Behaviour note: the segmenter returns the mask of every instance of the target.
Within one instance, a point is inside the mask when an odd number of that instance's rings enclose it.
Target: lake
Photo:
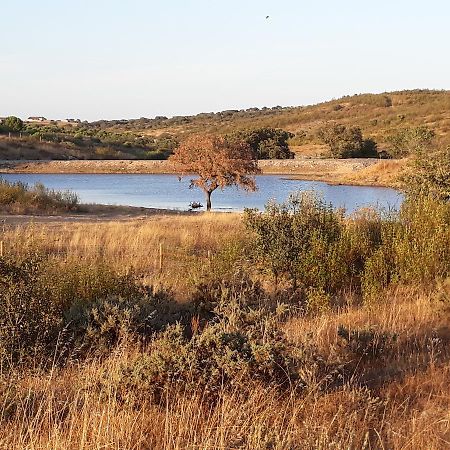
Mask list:
[[[188,210],[190,202],[198,201],[205,205],[204,193],[197,188],[189,189],[189,177],[179,181],[177,175],[147,174],[2,174],[1,178],[11,182],[20,181],[32,185],[38,182],[49,188],[57,190],[71,190],[77,193],[82,203],[91,203]],[[371,206],[383,208],[398,208],[402,201],[402,195],[394,189],[377,187],[334,185],[313,181],[291,180],[279,175],[260,175],[256,177],[259,190],[253,194],[232,188],[228,188],[223,191],[217,190],[212,195],[212,209],[216,211],[242,211],[245,207],[263,209],[268,200],[284,201],[291,192],[298,191],[313,190],[322,195],[324,200],[336,207],[344,207],[348,213],[362,207]]]

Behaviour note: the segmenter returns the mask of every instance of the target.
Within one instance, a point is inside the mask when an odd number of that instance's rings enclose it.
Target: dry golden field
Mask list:
[[[114,387],[121,368],[143,351],[130,342],[121,343],[106,358],[82,360],[63,367],[54,363],[48,371],[32,367],[0,373],[0,449],[341,449],[445,449],[450,447],[450,327],[449,313],[441,308],[436,289],[411,286],[396,286],[385,290],[375,306],[353,303],[350,293],[347,304],[317,315],[292,315],[278,324],[293,345],[307,344],[321,355],[325,362],[347,357],[346,364],[353,372],[342,382],[329,389],[311,368],[305,367],[303,376],[308,382],[308,389],[300,393],[294,385],[282,391],[257,382],[245,395],[240,389],[227,388],[217,394],[218,401],[210,402],[201,389],[165,393],[159,404],[153,402],[127,403],[120,400]],[[63,268],[75,261],[94,266],[106,262],[117,272],[135,271],[145,284],[161,285],[172,288],[179,301],[186,301],[204,273],[222,269],[214,263],[214,256],[230,243],[238,243],[239,251],[244,251],[249,240],[239,214],[200,214],[192,216],[172,216],[158,215],[140,220],[81,223],[42,223],[6,227],[2,234],[5,254],[17,259],[34,252],[46,255]],[[395,336],[389,351],[374,360],[348,356],[337,331],[340,324],[352,329],[372,329],[381,335]],[[100,381],[113,387],[106,393],[97,389]]]

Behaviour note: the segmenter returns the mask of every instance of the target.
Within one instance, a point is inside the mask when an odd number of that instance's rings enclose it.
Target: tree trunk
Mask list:
[[[211,191],[205,191],[207,204],[207,211],[210,211],[211,209]]]

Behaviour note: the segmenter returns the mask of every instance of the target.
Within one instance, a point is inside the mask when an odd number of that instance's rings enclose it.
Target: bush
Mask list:
[[[312,265],[317,268],[316,258],[321,255],[327,255],[334,243],[338,242],[342,229],[342,216],[319,198],[311,193],[299,193],[291,195],[287,202],[282,204],[271,203],[266,206],[265,212],[259,212],[255,210],[245,210],[244,224],[254,235],[253,258],[264,269],[268,269],[275,278],[275,286],[281,277],[287,277],[295,290],[298,280],[302,285],[307,286],[311,277],[321,276],[318,272],[311,275]],[[327,271],[325,267],[321,267],[321,274]]]
[[[349,330],[341,324],[338,328],[338,336],[342,338],[345,342],[345,350],[361,359],[375,359],[382,356],[396,339],[396,335],[390,336],[385,333],[379,332],[372,328],[356,330]]]
[[[154,292],[149,288],[145,294],[126,297],[114,296],[101,297],[92,302],[75,303],[64,314],[66,326],[66,335],[71,348],[67,347],[72,356],[87,355],[106,356],[114,347],[124,342],[141,342],[150,338],[155,333],[164,329],[167,325],[182,320],[184,315],[188,312],[188,308],[177,304],[163,292]]]
[[[421,127],[409,128],[404,128],[389,135],[387,139],[389,144],[389,156],[396,158],[400,158],[408,156],[412,154],[427,153],[432,148],[435,136],[434,131],[425,126],[419,126]]]
[[[289,132],[279,129],[265,127],[249,130],[237,131],[227,136],[227,139],[234,141],[242,141],[246,142],[257,156],[258,159],[290,159],[294,157],[294,153],[289,150],[288,139],[293,138],[295,135]]]
[[[306,367],[310,374],[325,370],[325,363],[309,348],[291,345],[286,339],[279,326],[280,315],[284,310],[280,306],[275,312],[263,306],[256,308],[239,289],[222,286],[218,288],[212,302],[217,305],[214,309],[213,316],[205,326],[196,330],[191,336],[181,324],[170,326],[150,344],[147,351],[138,355],[121,368],[115,382],[111,385],[110,381],[104,382],[103,389],[115,393],[124,401],[140,401],[151,400],[159,403],[167,391],[190,393],[200,390],[208,399],[215,399],[222,390],[232,389],[236,392],[249,392],[255,384],[267,384],[278,388],[291,387],[304,388],[307,381],[301,376],[302,368]]]
[[[408,172],[401,180],[404,192],[411,198],[430,197],[439,200],[450,202],[450,146],[446,149],[416,153]]]
[[[372,139],[363,139],[363,137],[361,129],[357,127],[349,127],[339,124],[331,124],[333,125],[328,125],[319,130],[318,136],[323,142],[329,146],[332,157],[337,158],[377,157],[377,143]]]
[[[190,307],[177,304],[168,293],[162,291],[156,292],[139,284],[132,273],[121,275],[102,265],[95,266],[69,263],[57,265],[40,257],[32,256],[20,261],[0,259],[0,364],[25,364],[37,354],[41,357],[44,366],[50,362],[49,356],[62,364],[69,358],[91,355],[105,355],[126,338],[133,340],[148,339],[154,333],[177,321],[190,322]]]
[[[0,259],[0,363],[8,365],[23,362],[37,355],[41,356],[48,355],[48,349],[56,344],[63,322],[61,306],[52,301],[50,287],[42,284],[39,278],[42,268],[42,261],[36,257],[32,257],[20,262],[11,261],[4,259]]]
[[[24,123],[23,122],[20,118],[14,116],[10,116],[5,118],[1,121],[0,128],[0,130],[3,130],[7,132],[18,132],[22,131],[24,127]]]
[[[31,211],[36,212],[76,211],[80,208],[78,195],[70,191],[58,191],[47,189],[44,185],[37,183],[32,189],[26,184],[19,182],[11,183],[4,180],[0,180],[0,206],[10,212],[27,212]]]

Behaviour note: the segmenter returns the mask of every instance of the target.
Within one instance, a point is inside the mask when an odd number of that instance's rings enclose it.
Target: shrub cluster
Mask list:
[[[315,311],[329,308],[346,293],[362,294],[364,301],[370,303],[377,301],[381,292],[389,286],[403,283],[426,284],[450,275],[450,205],[428,197],[422,197],[405,201],[399,213],[382,214],[376,211],[362,211],[348,218],[343,217],[342,211],[334,210],[312,194],[303,194],[291,197],[284,205],[269,204],[264,212],[246,210],[244,221],[246,226],[252,233],[253,248],[251,257],[255,266],[272,274],[277,287],[280,280],[289,283],[306,310]]]
[[[294,134],[281,129],[278,129],[267,127],[252,129],[237,131],[227,136],[227,138],[233,141],[242,141],[248,144],[255,154],[258,159],[289,159],[294,158],[294,153],[290,150],[288,142],[289,139],[294,137]]]
[[[190,330],[180,324],[170,326],[153,340],[146,350],[125,363],[113,381],[106,378],[101,389],[114,392],[121,400],[134,402],[148,400],[159,402],[168,391],[191,393],[201,390],[205,397],[212,399],[225,390],[248,392],[257,384],[269,385],[280,389],[288,387],[301,390],[306,387],[312,378],[318,379],[330,369],[311,347],[290,344],[279,327],[286,311],[282,304],[275,308],[269,308],[270,302],[258,284],[252,283],[246,276],[240,276],[231,281],[212,283],[209,288],[205,285],[197,294],[197,300],[204,296],[202,304],[211,306],[209,319],[202,323],[193,318]]]
[[[43,212],[76,211],[80,208],[78,195],[70,191],[57,191],[46,188],[43,184],[39,183],[30,188],[27,184],[19,182],[12,183],[4,180],[0,180],[0,208],[9,212]]]
[[[335,158],[352,158],[373,157],[377,157],[378,155],[376,142],[372,139],[368,138],[363,138],[362,132],[359,127],[347,127],[341,124],[332,124],[323,127],[318,131],[318,136],[323,142],[329,146],[331,156]]]
[[[0,363],[7,365],[23,364],[39,355],[44,363],[53,360],[63,363],[69,359],[90,356],[103,356],[124,339],[145,339],[168,324],[183,320],[189,307],[176,304],[166,292],[157,292],[140,284],[132,273],[118,274],[104,265],[90,265],[71,262],[56,264],[41,257],[31,256],[23,260],[0,259]]]

